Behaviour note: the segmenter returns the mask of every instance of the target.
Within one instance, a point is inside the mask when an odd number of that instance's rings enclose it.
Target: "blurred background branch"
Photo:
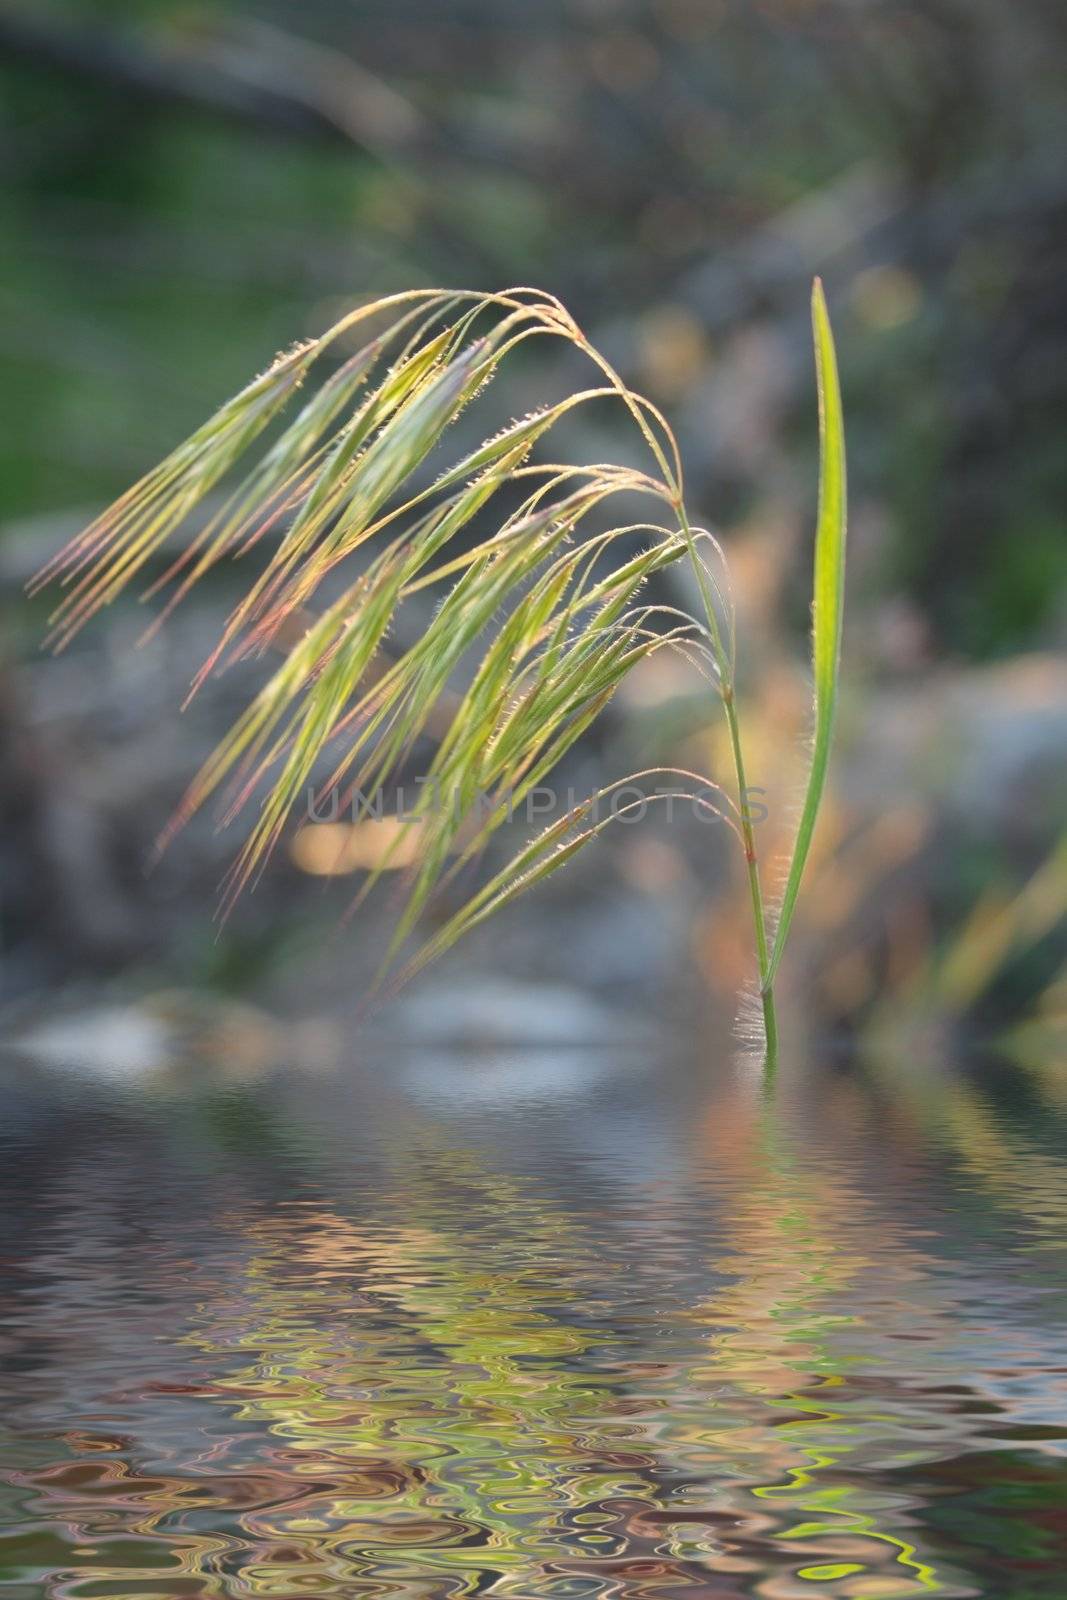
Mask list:
[[[404,97],[339,50],[301,40],[267,24],[249,19],[231,31],[223,18],[214,26],[176,35],[166,43],[131,37],[120,30],[43,17],[15,3],[0,8],[0,45],[12,61],[94,81],[127,98],[217,116],[282,137],[359,147],[382,157],[452,159],[458,152]]]

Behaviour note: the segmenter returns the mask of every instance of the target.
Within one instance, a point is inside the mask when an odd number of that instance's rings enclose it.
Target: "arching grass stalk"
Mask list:
[[[407,896],[382,966],[390,970],[435,890],[455,877],[590,726],[632,668],[662,649],[679,650],[708,676],[723,702],[733,756],[736,799],[694,774],[673,774],[708,790],[691,797],[722,815],[741,842],[750,886],[769,1066],[777,1043],[773,989],[825,782],[838,674],[844,554],[844,454],[836,365],[822,290],[816,283],[814,309],[822,460],[814,603],[815,743],[808,792],[773,941],[762,890],[735,692],[735,627],[723,554],[715,539],[689,521],[677,443],[660,411],[626,385],[554,297],[524,287],[494,295],[425,290],[388,297],[353,311],[322,336],[282,356],[125,494],[44,569],[36,584],[59,581],[66,591],[52,615],[51,641],[58,650],[179,538],[178,548],[141,597],[171,592],[148,632],[219,562],[262,558],[192,686],[194,694],[209,674],[303,630],[193,781],[160,845],[212,794],[224,794],[224,823],[259,803],[224,889],[221,913],[259,876],[328,750],[334,763],[325,792],[345,801],[375,792],[433,726],[437,747],[409,820],[418,841]],[[452,464],[441,467],[447,431],[518,346],[537,337],[563,339],[584,354],[599,373],[597,385],[516,421]],[[448,918],[399,973],[401,982],[506,902],[560,866],[607,826],[596,810],[607,789],[558,818]],[[649,455],[648,468],[554,463],[532,454],[578,407],[621,404]],[[703,600],[701,619],[639,598],[653,573],[687,558]],[[427,589],[438,592],[437,608],[410,645],[390,662],[383,647],[399,611]],[[619,494],[651,500],[665,519],[587,530]],[[340,350],[333,369],[287,423],[282,418],[298,387]],[[440,735],[438,709],[463,663],[467,678],[449,727]],[[489,533],[461,539],[506,488],[509,504]],[[222,498],[191,534],[187,524],[209,495]],[[392,861],[387,849],[357,896],[357,904]],[[273,440],[249,459],[267,429]],[[331,599],[315,607],[326,579]]]

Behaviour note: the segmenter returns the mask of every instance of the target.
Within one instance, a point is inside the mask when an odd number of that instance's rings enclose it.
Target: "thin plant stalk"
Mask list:
[[[699,555],[684,506],[679,505],[680,526],[699,589],[720,677],[720,692],[728,729],[738,795],[739,819],[753,918],[768,1071],[773,1071],[777,1064],[778,1030],[772,983],[769,977],[769,941],[756,842],[748,800],[748,785],[734,685],[734,662],[724,643],[706,568]]]

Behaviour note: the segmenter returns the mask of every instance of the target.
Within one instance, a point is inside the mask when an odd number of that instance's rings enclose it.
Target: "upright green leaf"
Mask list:
[[[843,614],[847,515],[846,469],[843,415],[835,347],[821,280],[814,281],[812,314],[819,401],[820,445],[820,487],[814,563],[812,646],[815,720],[812,758],[805,798],[782,901],[773,947],[763,983],[765,993],[773,982],[788,935],[825,786],[836,710]]]

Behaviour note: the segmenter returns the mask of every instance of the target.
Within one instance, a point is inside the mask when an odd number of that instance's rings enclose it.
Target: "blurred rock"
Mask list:
[[[56,1015],[36,1017],[8,1028],[8,1049],[46,1071],[68,1073],[106,1085],[141,1084],[179,1088],[183,1082],[216,1078],[222,1081],[245,1081],[259,1077],[285,1061],[316,1066],[336,1057],[337,1041],[307,1024],[288,1029],[257,1006],[186,991],[166,991],[126,1003],[74,1005]]]
[[[160,1072],[168,1063],[171,1053],[171,1039],[164,1020],[132,1007],[112,1006],[43,1021],[10,1038],[10,1047],[44,1068],[77,1074],[90,1079],[116,1083],[142,1080]]]
[[[1067,657],[1036,653],[986,667],[947,669],[873,696],[863,708],[862,721],[843,752],[837,782],[850,805],[869,813],[918,795],[933,809],[939,826],[949,831],[961,825],[984,837],[1022,846],[1047,845],[1067,814]]]
[[[465,1049],[480,1049],[520,1043],[531,1046],[606,1044],[633,1038],[633,1019],[617,1014],[578,989],[546,984],[524,984],[477,972],[467,972],[461,982],[435,983],[395,1004],[388,1017],[405,1041]]]

